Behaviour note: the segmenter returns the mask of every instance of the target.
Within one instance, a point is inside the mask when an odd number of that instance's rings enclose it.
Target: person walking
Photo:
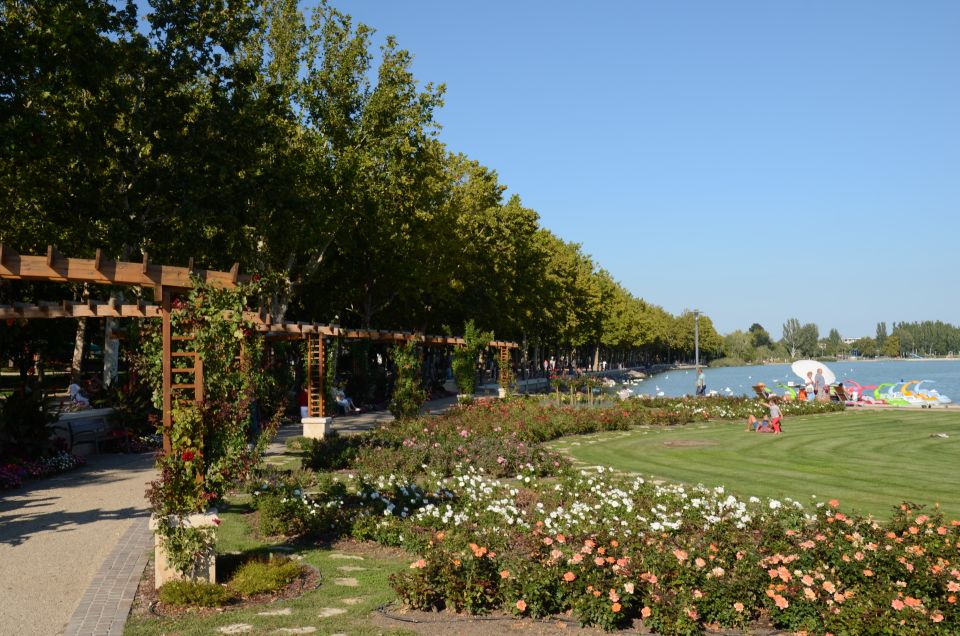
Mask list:
[[[701,367],[697,367],[696,396],[704,396],[706,390],[705,375],[703,372]]]

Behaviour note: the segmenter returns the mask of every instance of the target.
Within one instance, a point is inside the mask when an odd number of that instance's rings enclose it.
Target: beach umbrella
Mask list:
[[[796,375],[805,380],[808,372],[812,372],[815,377],[817,369],[821,369],[827,385],[832,384],[836,381],[836,376],[827,366],[820,362],[813,360],[798,360],[791,365],[791,369]]]

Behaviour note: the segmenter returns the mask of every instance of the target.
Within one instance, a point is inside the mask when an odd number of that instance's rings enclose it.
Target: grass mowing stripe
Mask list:
[[[593,435],[576,445],[570,438],[555,444],[575,459],[591,465],[604,465],[671,481],[712,486],[722,485],[741,495],[788,496],[805,503],[811,495],[841,498],[845,505],[887,519],[892,507],[905,500],[929,504],[939,501],[948,515],[960,516],[960,481],[955,467],[960,461],[960,413],[947,411],[851,411],[820,416],[787,418],[782,437],[743,432],[744,423],[715,422],[668,429],[636,429],[628,433]]]

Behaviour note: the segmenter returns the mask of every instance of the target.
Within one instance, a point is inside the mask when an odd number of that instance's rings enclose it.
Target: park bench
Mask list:
[[[92,445],[94,452],[100,452],[103,444],[110,443],[121,440],[126,453],[130,451],[129,433],[124,430],[115,428],[110,422],[110,417],[113,413],[113,408],[98,408],[62,413],[52,425],[54,435],[64,440],[70,452],[75,452],[76,447],[83,445]]]

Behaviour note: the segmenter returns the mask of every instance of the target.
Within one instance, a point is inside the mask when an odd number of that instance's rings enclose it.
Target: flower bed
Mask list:
[[[838,511],[839,501],[805,510],[798,502],[733,498],[722,490],[660,485],[607,472],[583,473],[553,484],[525,478],[507,483],[470,472],[430,484],[425,502],[405,522],[392,512],[383,512],[402,544],[418,553],[408,571],[391,579],[399,597],[412,607],[423,609],[447,607],[477,613],[499,608],[536,616],[571,610],[582,623],[612,629],[638,618],[660,634],[696,633],[709,624],[741,629],[764,615],[778,627],[808,633],[954,633],[960,617],[956,604],[960,573],[956,566],[960,521],[946,522],[938,512],[926,514],[904,504],[890,525]],[[376,501],[389,501],[389,495],[377,495]],[[431,501],[431,494],[450,493]]]
[[[677,425],[698,419],[696,415],[675,409],[668,403],[651,407],[632,400],[601,408],[556,407],[544,404],[536,398],[518,398],[501,401],[480,401],[454,410],[443,416],[400,421],[354,440],[314,441],[306,466],[316,469],[350,466],[364,473],[416,475],[428,469],[447,475],[453,474],[456,464],[472,465],[496,476],[510,476],[531,466],[538,476],[556,475],[567,468],[569,462],[558,454],[543,448],[538,444],[563,436],[626,429],[641,425]]]
[[[960,624],[957,597],[960,592],[960,523],[905,503],[887,524],[840,509],[838,501],[806,505],[790,500],[737,499],[722,488],[688,487],[648,482],[641,478],[607,470],[573,473],[566,464],[521,463],[519,450],[505,462],[480,461],[470,453],[455,455],[445,443],[472,450],[486,444],[537,451],[540,441],[575,432],[624,429],[634,424],[727,417],[739,420],[764,409],[757,400],[723,398],[692,400],[629,400],[610,408],[585,409],[543,408],[531,399],[476,405],[440,418],[398,424],[367,439],[354,464],[356,468],[399,466],[406,472],[353,478],[331,506],[341,516],[335,525],[359,538],[405,547],[412,555],[409,569],[390,579],[399,597],[411,607],[481,613],[497,609],[534,617],[569,611],[583,624],[613,629],[641,620],[646,628],[665,634],[699,633],[709,627],[746,629],[760,621],[798,633],[952,634]],[[793,415],[840,410],[842,404],[786,404],[782,410]],[[386,450],[409,459],[375,464],[364,457]]]
[[[86,461],[81,457],[65,451],[60,451],[52,455],[34,460],[17,461],[0,465],[0,490],[19,487],[25,478],[39,478],[66,472],[80,466],[85,465]]]
[[[764,402],[756,398],[715,396],[696,398],[644,398],[636,397],[623,401],[634,408],[663,409],[679,414],[684,421],[701,421],[711,419],[726,419],[745,420],[751,415],[758,417],[768,413],[768,408]],[[778,405],[784,416],[811,415],[842,411],[846,408],[842,402],[831,402],[780,400]]]

